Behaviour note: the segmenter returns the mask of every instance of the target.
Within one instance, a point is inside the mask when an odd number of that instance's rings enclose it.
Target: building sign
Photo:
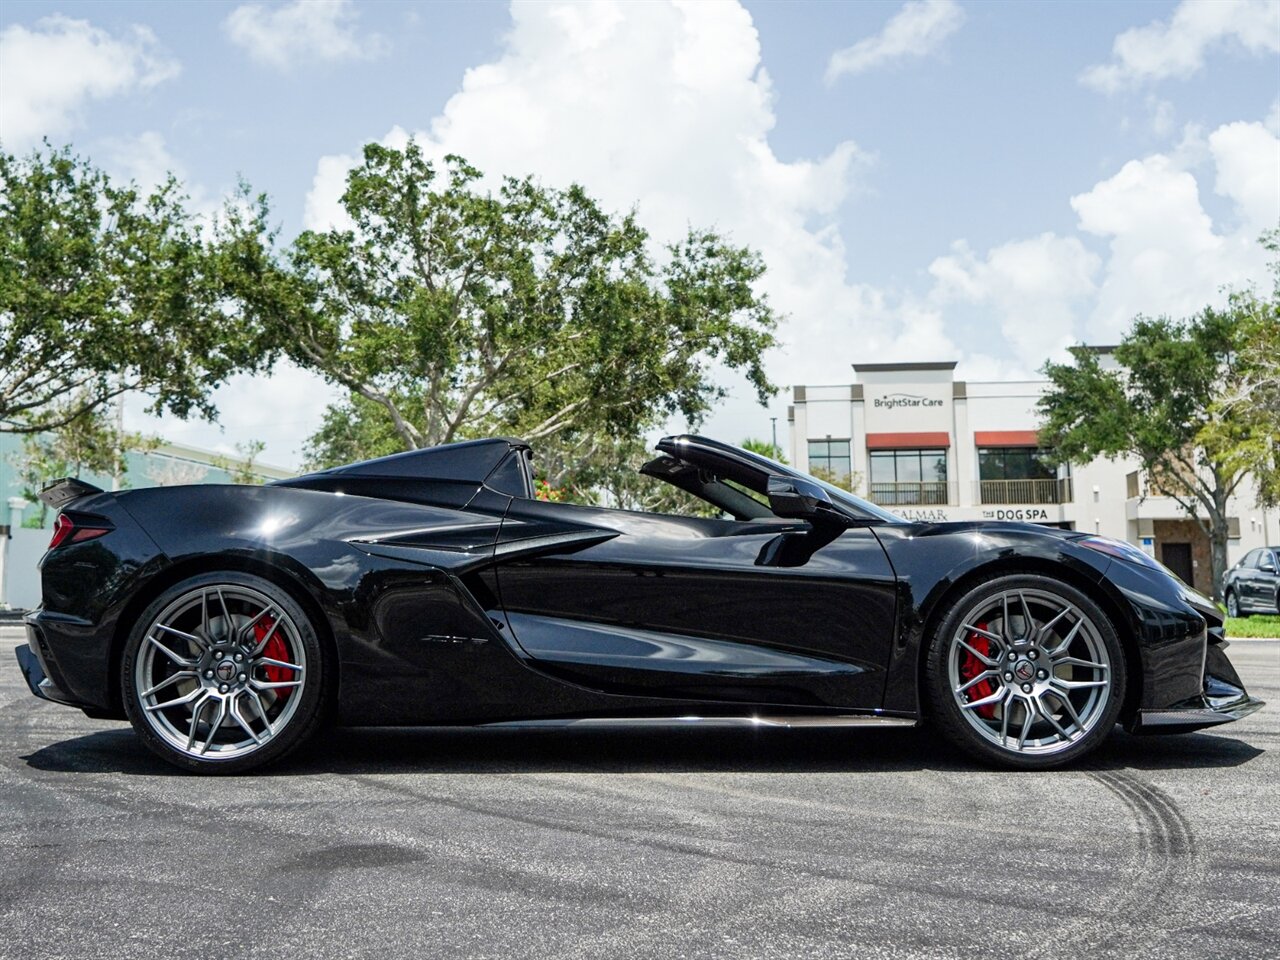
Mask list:
[[[912,394],[900,393],[896,393],[873,398],[873,406],[878,409],[892,410],[902,408],[943,407],[943,400],[935,398],[930,398]]]
[[[1052,517],[1049,509],[1039,506],[982,508],[949,506],[945,507],[932,506],[916,507],[892,506],[890,510],[905,520],[913,522],[947,522],[981,520],[1014,521],[1037,523],[1057,523],[1061,521],[1060,508],[1054,507]]]
[[[1040,507],[1007,507],[1009,508],[986,509],[982,511],[983,519],[989,519],[1007,521],[1048,522],[1050,518],[1047,509]]]
[[[946,510],[934,507],[926,508],[897,507],[892,509],[894,513],[909,521],[916,522],[948,522],[953,519]]]

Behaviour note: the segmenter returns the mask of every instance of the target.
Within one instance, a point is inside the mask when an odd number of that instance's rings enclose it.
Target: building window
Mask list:
[[[874,502],[884,505],[944,505],[950,502],[947,480],[947,451],[943,449],[900,449],[896,450],[875,450],[870,453],[870,497]]]
[[[978,449],[980,501],[985,504],[1007,504],[1016,503],[1053,504],[1065,502],[1070,499],[1067,479],[1059,480],[1057,465],[1046,455],[1046,451],[1032,447],[984,447]]]
[[[850,440],[809,440],[808,445],[808,457],[810,474],[830,482],[847,481],[851,474]]]

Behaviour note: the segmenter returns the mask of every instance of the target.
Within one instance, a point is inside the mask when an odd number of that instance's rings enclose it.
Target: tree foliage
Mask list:
[[[213,465],[227,473],[234,484],[253,485],[262,485],[265,481],[264,475],[255,469],[257,459],[265,447],[265,442],[254,439],[235,443],[236,457],[219,456],[213,459]]]
[[[187,199],[172,176],[146,196],[133,185],[119,186],[83,159],[47,146],[22,159],[0,152],[0,431],[34,433],[60,427],[101,410],[124,391],[147,393],[156,412],[214,417],[209,391],[236,371],[257,368],[269,359],[258,327],[233,294],[253,285],[235,275],[244,251],[262,247],[264,208],[237,204],[209,231],[187,210]]]
[[[1138,458],[1153,494],[1172,497],[1208,534],[1212,547],[1214,593],[1218,593],[1225,568],[1228,531],[1228,501],[1249,471],[1256,466],[1259,420],[1246,405],[1221,402],[1239,390],[1248,367],[1241,359],[1241,347],[1251,322],[1238,297],[1225,309],[1208,308],[1188,320],[1138,318],[1114,354],[1120,369],[1104,369],[1097,352],[1081,346],[1073,350],[1074,363],[1049,363],[1044,370],[1053,384],[1038,403],[1044,424],[1040,441],[1059,460],[1083,464],[1099,456]]]
[[[108,414],[96,409],[85,410],[85,401],[74,395],[53,411],[64,421],[58,429],[44,433],[23,435],[23,450],[12,457],[23,488],[22,496],[39,504],[37,510],[27,521],[33,527],[44,527],[49,509],[38,498],[39,493],[52,481],[65,477],[80,477],[87,474],[125,478],[127,471],[127,453],[134,451],[147,451],[155,448],[161,441],[137,433],[121,432]],[[65,408],[82,411],[65,419]]]
[[[562,483],[574,469],[582,474],[613,440],[632,441],[670,415],[696,423],[725,393],[711,376],[715,363],[742,371],[762,401],[774,391],[763,370],[762,353],[773,344],[774,312],[754,287],[765,269],[757,255],[704,230],[693,230],[658,263],[651,259],[649,237],[633,217],[609,215],[579,186],[553,190],[530,179],[504,178],[493,192],[482,189],[480,172],[456,156],[435,164],[412,142],[403,151],[371,143],[360,166],[350,172],[342,202],[351,227],[301,234],[291,250],[290,265],[296,284],[278,293],[279,339],[295,361],[351,391],[352,400],[331,410],[308,448],[311,461],[325,463],[493,434],[514,434],[536,442]]]
[[[1235,293],[1232,298],[1232,307],[1240,317],[1241,339],[1238,360],[1239,378],[1217,403],[1216,411],[1222,419],[1235,418],[1251,421],[1250,436],[1245,452],[1250,459],[1260,505],[1272,507],[1280,506],[1280,229],[1263,235],[1263,244],[1275,257],[1272,262],[1273,285],[1270,297],[1261,296],[1252,290]]]

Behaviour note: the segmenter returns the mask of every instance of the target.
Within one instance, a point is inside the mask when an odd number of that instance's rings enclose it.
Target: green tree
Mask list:
[[[258,326],[234,294],[253,285],[238,275],[244,252],[263,245],[265,207],[242,203],[231,205],[215,227],[205,230],[187,208],[187,199],[172,176],[145,197],[134,185],[118,186],[85,160],[47,146],[22,159],[0,152],[0,432],[36,433],[54,429],[101,410],[123,392],[140,391],[151,398],[155,412],[214,417],[209,391],[236,371],[260,367],[271,358]]]
[[[781,448],[769,441],[757,440],[753,438],[748,438],[743,440],[741,444],[742,448],[775,461],[783,464],[787,463]]]
[[[1220,419],[1239,418],[1252,420],[1248,450],[1260,505],[1272,507],[1280,506],[1280,229],[1263,235],[1262,243],[1275,257],[1272,262],[1273,285],[1270,297],[1261,296],[1251,289],[1232,296],[1232,307],[1241,317],[1241,343],[1237,360],[1239,371],[1238,381],[1219,402],[1216,409]]]
[[[514,433],[544,448],[552,437],[559,452],[578,450],[585,470],[602,439],[631,442],[671,415],[696,424],[724,394],[711,375],[714,363],[743,371],[762,401],[774,391],[763,370],[762,355],[774,343],[775,313],[755,288],[765,268],[757,255],[708,231],[694,229],[682,243],[668,248],[660,265],[650,257],[648,236],[632,216],[609,215],[578,186],[554,190],[527,179],[506,178],[492,193],[480,188],[481,173],[456,156],[435,165],[412,143],[403,150],[369,144],[362,164],[350,172],[342,202],[352,227],[300,234],[289,254],[293,283],[273,283],[279,341],[295,361],[349,390],[353,400],[327,412],[325,423],[307,447],[310,461],[320,463],[391,452],[390,436],[402,450],[484,435]]]
[[[1188,320],[1138,318],[1114,353],[1121,369],[1103,369],[1098,354],[1084,347],[1073,348],[1074,363],[1049,363],[1044,370],[1053,384],[1038,403],[1044,423],[1039,439],[1057,460],[1083,464],[1099,456],[1138,458],[1154,493],[1171,497],[1204,529],[1211,543],[1213,593],[1220,600],[1221,578],[1227,566],[1228,501],[1256,461],[1257,418],[1242,404],[1224,405],[1221,401],[1240,389],[1243,372],[1238,353],[1249,322],[1237,299],[1226,309],[1207,308]]]
[[[256,459],[265,447],[265,443],[260,440],[251,440],[234,444],[238,456],[234,458],[226,457],[216,457],[213,461],[214,466],[228,473],[233,484],[260,485],[264,483],[264,475],[255,470]]]

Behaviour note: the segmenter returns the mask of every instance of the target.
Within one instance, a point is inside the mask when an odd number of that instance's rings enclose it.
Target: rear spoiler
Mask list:
[[[68,477],[56,481],[43,489],[39,495],[39,499],[48,506],[55,509],[59,509],[73,502],[95,494],[104,493],[102,489],[78,479]]]

